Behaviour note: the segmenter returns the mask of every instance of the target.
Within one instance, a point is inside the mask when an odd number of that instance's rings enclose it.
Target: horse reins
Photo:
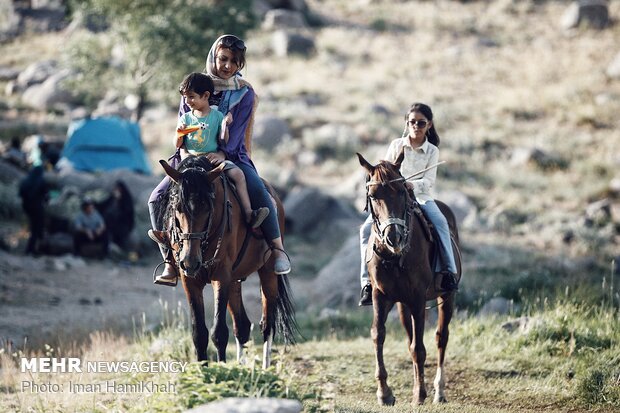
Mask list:
[[[212,237],[209,237],[211,230],[214,214],[210,212],[205,231],[185,233],[180,230],[175,219],[172,230],[172,243],[179,243],[179,247],[175,253],[176,262],[180,264],[180,253],[183,247],[183,241],[190,241],[194,239],[200,240],[201,244],[200,248],[202,252],[206,251]],[[201,267],[206,269],[215,263],[222,243],[226,226],[230,227],[230,208],[233,206],[228,198],[227,186],[225,180],[225,175],[221,175],[222,184],[224,193],[224,202],[223,215],[217,232],[218,238],[215,251],[212,257],[202,263]],[[209,208],[213,211],[213,200],[209,198]]]

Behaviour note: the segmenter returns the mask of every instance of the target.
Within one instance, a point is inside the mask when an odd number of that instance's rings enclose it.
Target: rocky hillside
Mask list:
[[[299,278],[324,277],[330,293],[314,288],[302,302],[334,306],[356,302],[358,262],[355,239],[363,205],[362,171],[354,155],[357,150],[374,162],[381,158],[389,142],[401,134],[405,110],[414,100],[430,104],[435,111],[435,122],[442,139],[442,159],[448,162],[439,169],[438,196],[453,206],[461,223],[466,271],[462,299],[470,305],[498,295],[523,301],[522,292],[551,291],[568,281],[599,284],[620,252],[620,91],[620,0],[579,7],[578,2],[525,0],[459,1],[319,0],[282,2],[255,3],[256,9],[262,16],[262,25],[247,36],[248,64],[243,73],[261,96],[252,151],[260,172],[282,190],[289,215],[288,238]],[[67,73],[58,68],[56,59],[70,37],[82,29],[69,22],[41,29],[32,22],[40,15],[13,10],[19,20],[0,47],[0,82],[6,94],[0,105],[0,135],[5,140],[16,134],[24,136],[36,133],[60,140],[70,119],[85,112],[58,84]],[[170,135],[175,123],[175,106],[152,102],[140,123],[152,163],[170,154]],[[17,202],[8,198],[16,184],[6,179],[1,185],[3,219],[17,224],[21,218]],[[113,96],[101,103],[97,113],[127,113],[126,96]],[[16,254],[21,244],[5,242]],[[47,8],[62,7],[62,2],[49,1]],[[137,205],[144,210],[144,194],[139,195]]]

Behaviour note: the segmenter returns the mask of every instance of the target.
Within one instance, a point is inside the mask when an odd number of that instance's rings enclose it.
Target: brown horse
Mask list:
[[[377,398],[380,405],[393,405],[396,399],[387,383],[387,374],[383,357],[383,346],[385,339],[385,321],[394,303],[398,303],[399,315],[408,337],[409,350],[413,363],[414,377],[413,404],[422,404],[427,396],[424,374],[426,351],[423,341],[426,300],[438,299],[438,324],[436,332],[436,342],[438,350],[437,372],[434,383],[435,391],[434,403],[445,402],[444,360],[449,334],[448,327],[453,314],[455,296],[454,292],[442,293],[436,291],[431,259],[434,247],[427,238],[421,223],[413,212],[414,202],[399,170],[404,157],[402,152],[394,164],[383,160],[374,167],[358,153],[360,164],[368,171],[367,192],[367,205],[373,218],[372,233],[367,252],[368,269],[371,280],[374,314],[371,332],[376,352],[376,369],[375,376],[378,382]],[[461,277],[461,265],[458,250],[458,235],[454,215],[444,203],[436,202],[447,219],[455,242],[455,255],[458,271],[457,278]]]
[[[174,169],[163,160],[159,162],[172,181],[160,205],[165,205],[160,213],[163,222],[168,226],[166,233],[180,268],[182,282],[190,306],[192,325],[192,335],[198,361],[207,360],[208,332],[205,322],[203,290],[207,282],[212,284],[214,296],[214,323],[211,337],[216,347],[218,361],[225,361],[229,332],[226,322],[226,307],[233,319],[233,333],[237,342],[237,359],[242,360],[244,347],[250,337],[251,324],[242,302],[242,281],[255,271],[259,273],[262,296],[262,315],[260,324],[264,342],[263,349],[263,367],[269,367],[272,342],[275,332],[281,333],[286,342],[292,343],[297,330],[287,277],[275,274],[273,270],[273,257],[265,240],[254,235],[245,223],[241,208],[222,170],[223,164],[213,169],[207,158],[190,156],[179,164],[178,169]],[[280,227],[284,226],[284,213],[281,202],[271,187],[266,184],[276,203]]]

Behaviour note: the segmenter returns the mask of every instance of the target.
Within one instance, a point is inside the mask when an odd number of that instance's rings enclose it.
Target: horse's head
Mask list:
[[[206,157],[196,157],[190,156],[180,163],[178,170],[170,166],[167,162],[159,160],[166,173],[175,184],[171,185],[169,203],[170,219],[172,226],[172,243],[177,252],[178,265],[189,276],[195,275],[203,264],[202,247],[206,243],[212,221],[215,195],[213,182],[220,174],[224,167],[223,163],[218,167],[213,169]]]
[[[367,202],[366,206],[372,216],[376,233],[380,241],[392,254],[399,255],[407,250],[410,215],[407,189],[404,179],[400,173],[400,166],[405,156],[402,151],[395,163],[382,161],[375,165],[370,164],[361,154],[357,153],[361,165],[366,169],[368,176],[366,184]]]

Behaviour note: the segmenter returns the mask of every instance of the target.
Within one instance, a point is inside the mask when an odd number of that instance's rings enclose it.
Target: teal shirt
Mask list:
[[[184,144],[187,151],[192,154],[198,154],[216,152],[218,149],[218,139],[220,135],[222,122],[224,115],[216,109],[212,107],[210,113],[205,117],[198,117],[189,112],[185,113],[179,120],[179,123],[183,123],[188,126],[192,126],[201,125],[200,129],[185,136]]]

